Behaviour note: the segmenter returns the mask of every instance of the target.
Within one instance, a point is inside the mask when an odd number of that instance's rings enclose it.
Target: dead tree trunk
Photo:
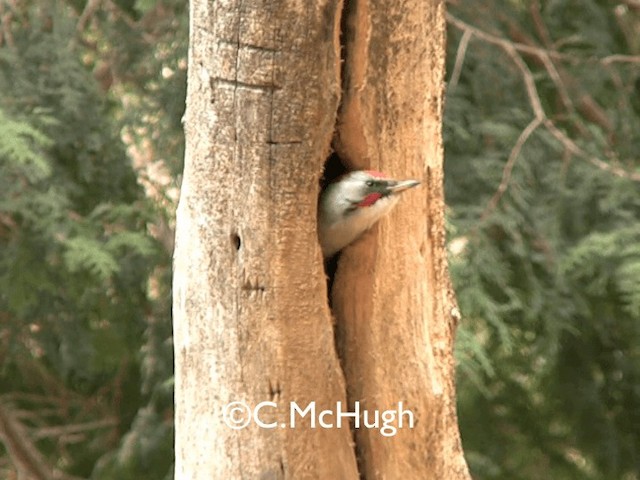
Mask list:
[[[174,289],[174,324],[176,363],[176,477],[180,479],[245,478],[304,478],[311,472],[317,478],[357,478],[349,429],[263,429],[254,424],[242,430],[233,430],[223,423],[222,410],[229,402],[242,401],[252,408],[265,400],[275,402],[282,407],[264,409],[263,422],[286,421],[288,401],[304,405],[315,400],[320,408],[329,408],[345,396],[344,380],[335,351],[321,257],[314,229],[319,176],[329,149],[339,98],[339,1],[311,2],[215,1],[192,0],[186,126],[187,147],[182,191],[177,216]]]
[[[192,0],[187,103],[185,130],[187,144],[182,191],[177,216],[174,281],[174,332],[176,373],[176,479],[246,478],[349,479],[365,478],[467,478],[455,420],[451,345],[453,333],[443,246],[442,153],[440,134],[444,40],[443,5],[438,1],[379,2],[375,7],[363,1],[321,0],[313,2],[242,0]],[[413,175],[426,181],[418,206],[404,205],[379,228],[345,253],[335,281],[335,308],[343,365],[339,362],[316,229],[316,208],[320,177],[333,142],[348,167],[378,166],[391,174]],[[415,411],[416,425],[389,439],[375,430],[352,433],[346,420],[341,428],[311,427],[309,415],[290,426],[290,401],[303,408],[315,402],[315,413],[359,402],[368,408],[390,409],[400,401]],[[252,421],[246,428],[236,429],[244,413],[227,407],[233,401],[257,408],[263,428]]]
[[[356,446],[363,478],[415,478],[418,472],[435,479],[461,479],[469,477],[460,442],[455,405],[453,345],[456,322],[459,315],[450,285],[445,251],[442,126],[444,91],[445,26],[443,1],[370,2],[362,0],[352,4],[347,17],[343,94],[334,144],[339,154],[353,168],[374,168],[395,176],[423,179],[423,188],[400,202],[396,210],[369,235],[345,251],[341,259],[334,286],[333,307],[337,322],[340,354],[346,377],[349,403],[359,401],[363,409],[380,411],[391,408],[399,402],[416,415],[415,428],[388,439],[375,430],[363,428],[356,431]]]

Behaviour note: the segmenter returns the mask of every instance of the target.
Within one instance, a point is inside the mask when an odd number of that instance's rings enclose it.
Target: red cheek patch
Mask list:
[[[382,195],[381,193],[370,193],[357,205],[360,207],[367,207],[372,205],[383,196]]]

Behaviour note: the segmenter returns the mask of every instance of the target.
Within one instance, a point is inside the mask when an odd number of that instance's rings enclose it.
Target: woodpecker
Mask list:
[[[321,194],[318,205],[318,234],[323,256],[329,258],[354,241],[391,210],[398,200],[400,193],[417,185],[421,182],[414,180],[395,180],[387,178],[384,174],[374,171],[354,171],[344,175],[326,187]]]

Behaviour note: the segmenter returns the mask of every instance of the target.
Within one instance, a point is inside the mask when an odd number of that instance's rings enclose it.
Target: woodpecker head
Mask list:
[[[318,227],[319,239],[324,258],[330,257],[352,242],[390,211],[397,201],[400,193],[419,184],[417,180],[404,180],[400,181],[387,178],[384,174],[373,171],[353,171],[341,177],[335,182],[328,185],[321,194],[318,209]]]

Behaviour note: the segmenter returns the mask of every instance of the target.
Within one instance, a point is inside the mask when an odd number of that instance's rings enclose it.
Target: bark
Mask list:
[[[185,167],[177,220],[174,274],[174,331],[176,374],[176,479],[247,478],[334,479],[381,478],[468,478],[456,426],[451,344],[455,327],[444,250],[441,129],[443,90],[444,28],[443,5],[440,1],[350,2],[345,10],[341,1],[192,0],[187,101]],[[338,358],[316,230],[316,208],[320,176],[332,142],[349,167],[374,166],[390,174],[424,179],[425,185],[369,235],[344,251],[334,285],[334,310],[344,371]],[[254,424],[238,431],[223,422],[224,405],[240,400],[253,407],[264,401],[275,401],[279,407],[265,410],[262,421],[288,422],[290,401],[335,411],[337,401],[347,402],[362,401],[362,408],[392,409],[401,401],[415,413],[416,425],[384,438],[378,430],[313,429],[301,422],[294,428],[263,429]],[[344,79],[341,75],[341,25],[345,28]]]
[[[450,285],[446,259],[444,222],[442,122],[444,91],[444,61],[445,35],[444,2],[417,0],[377,2],[359,0],[349,12],[345,72],[344,97],[339,117],[336,142],[338,153],[354,168],[374,168],[395,177],[423,179],[423,187],[406,194],[395,211],[367,236],[343,252],[334,284],[333,309],[337,319],[340,350],[346,377],[350,405],[358,401],[363,409],[380,411],[392,408],[400,402],[415,414],[414,429],[404,429],[394,437],[386,438],[375,430],[363,428],[356,430],[356,442],[362,475],[368,479],[416,478],[418,471],[434,479],[469,479],[458,430],[455,403],[453,344],[458,311]]]
[[[335,350],[322,261],[316,233],[316,207],[321,171],[329,150],[339,98],[339,23],[341,2],[334,0],[311,2],[243,0],[239,1],[193,0],[191,6],[187,110],[185,116],[186,154],[181,196],[177,214],[174,283],[174,321],[176,400],[176,479],[290,478],[357,479],[356,463],[349,429],[291,428],[262,429],[253,424],[242,430],[232,430],[221,420],[224,405],[240,400],[253,407],[266,400],[278,403],[278,409],[265,409],[261,420],[284,422],[288,417],[288,402],[295,401],[303,407],[315,400],[318,409],[328,409],[345,400],[344,380]]]

